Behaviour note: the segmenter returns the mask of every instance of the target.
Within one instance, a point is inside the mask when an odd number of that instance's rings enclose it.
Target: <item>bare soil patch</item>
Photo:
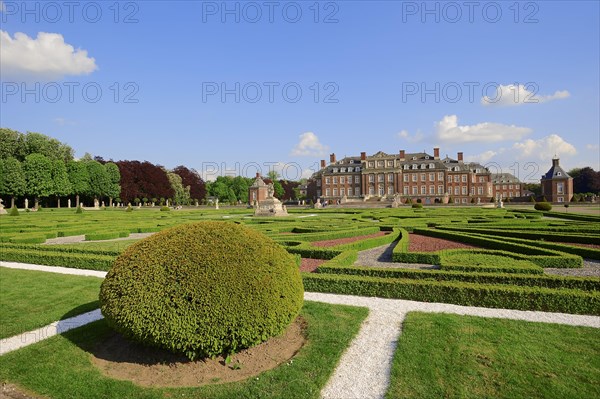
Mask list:
[[[309,273],[315,272],[318,267],[322,264],[326,262],[326,260],[320,259],[306,258],[302,258],[301,260],[300,271],[303,272],[311,272]]]
[[[381,231],[373,234],[344,238],[312,242],[312,245],[316,247],[330,247],[354,242],[366,239],[378,237],[390,234],[390,232],[385,232]]]
[[[25,393],[25,391],[19,388],[12,384],[7,384],[3,383],[0,392],[0,399],[40,399],[44,397],[38,396],[34,396],[31,394]]]
[[[224,357],[191,361],[182,355],[176,355],[164,350],[147,347],[127,340],[116,332],[98,345],[91,357],[92,363],[105,375],[111,378],[130,381],[137,385],[148,387],[190,387],[239,381],[256,376],[265,371],[270,370],[291,360],[305,343],[306,321],[300,317],[280,336],[273,338],[255,347],[247,349],[231,356],[231,362],[227,365]]]
[[[448,249],[468,249],[479,248],[479,247],[468,244],[437,238],[411,233],[409,235],[409,252],[433,252]]]

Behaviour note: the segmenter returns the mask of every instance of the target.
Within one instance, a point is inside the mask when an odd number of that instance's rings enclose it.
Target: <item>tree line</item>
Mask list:
[[[88,201],[107,201],[110,207],[114,201],[128,203],[165,203],[168,199],[172,204],[184,205],[203,200],[206,195],[205,183],[197,172],[184,166],[178,166],[172,170],[144,161],[106,161],[100,157],[93,157],[87,154],[80,159],[75,159],[73,149],[68,145],[48,136],[33,132],[23,133],[5,128],[0,128],[0,196],[10,198],[11,207],[15,206],[17,201],[32,200],[38,209],[40,200],[46,204],[53,203],[60,207],[62,198],[74,198],[78,207],[82,198]]]

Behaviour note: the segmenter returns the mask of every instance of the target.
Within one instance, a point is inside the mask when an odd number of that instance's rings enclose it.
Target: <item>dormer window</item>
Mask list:
[[[561,172],[557,172],[557,176],[561,176],[563,174]]]
[[[353,168],[351,167],[349,167],[348,170],[348,172],[353,172]]]
[[[340,171],[341,173],[345,173],[346,172],[346,168],[341,168]]]
[[[426,164],[421,164],[421,169],[426,169]]]
[[[431,158],[429,156],[425,156],[425,160],[426,158],[427,160]]]
[[[418,157],[414,156],[413,155],[412,160],[417,160],[417,158]]]
[[[407,170],[408,168],[409,170],[409,165],[405,164],[404,166],[403,164],[403,169]]]
[[[360,172],[361,168],[360,167],[356,167],[355,170],[356,172]]]
[[[333,168],[333,173],[338,173],[338,169],[337,168]]]

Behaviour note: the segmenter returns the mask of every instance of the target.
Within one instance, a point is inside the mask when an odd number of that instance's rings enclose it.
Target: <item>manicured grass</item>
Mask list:
[[[182,398],[278,398],[285,399],[318,398],[320,392],[332,373],[341,355],[359,329],[368,312],[365,308],[348,307],[306,302],[300,314],[308,321],[308,342],[290,364],[284,364],[247,381],[194,388],[164,389],[142,388],[129,382],[114,380],[104,376],[91,363],[89,351],[110,332],[104,320],[99,321],[1,357],[0,362],[0,381],[9,382],[53,399],[70,398]]]
[[[99,307],[98,295],[101,282],[101,278],[65,275],[43,272],[18,270],[0,267],[0,339],[12,336],[41,327],[55,321],[90,311]]]
[[[600,397],[600,329],[518,321],[439,314],[411,313],[406,318],[393,362],[392,381],[386,398],[503,398],[586,399]]]

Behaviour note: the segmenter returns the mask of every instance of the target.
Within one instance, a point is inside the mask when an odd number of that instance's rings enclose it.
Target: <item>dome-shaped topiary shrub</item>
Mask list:
[[[100,294],[101,310],[110,326],[125,336],[147,345],[161,347],[176,353],[183,353],[191,359],[231,353],[253,346],[282,333],[298,314],[303,303],[303,286],[298,267],[293,256],[265,235],[244,226],[225,222],[203,222],[178,226],[158,233],[131,246],[117,258],[102,284]]]
[[[534,209],[538,210],[539,211],[549,211],[552,209],[552,205],[550,203],[546,202],[538,202],[534,205]]]

